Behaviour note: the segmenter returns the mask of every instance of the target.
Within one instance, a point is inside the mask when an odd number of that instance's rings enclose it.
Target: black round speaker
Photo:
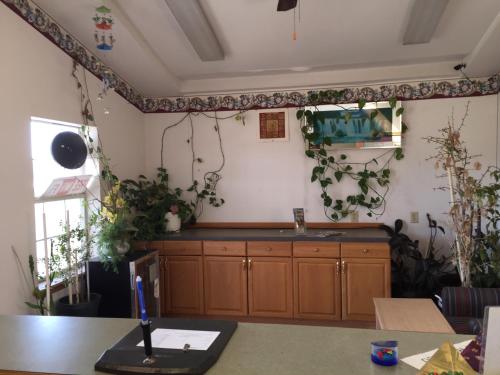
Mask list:
[[[72,132],[61,132],[54,137],[51,147],[53,157],[55,161],[65,168],[70,169],[75,169],[79,168],[84,164],[87,157],[87,148],[84,141],[80,135]]]

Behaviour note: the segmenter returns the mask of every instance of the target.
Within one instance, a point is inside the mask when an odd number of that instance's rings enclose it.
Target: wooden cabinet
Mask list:
[[[202,241],[165,241],[162,247],[162,251],[161,251],[163,255],[202,255]]]
[[[156,246],[160,247],[160,261],[161,277],[162,311],[162,315],[175,314],[204,314],[203,281],[202,241],[165,241],[159,246],[160,241],[155,241]]]
[[[203,269],[202,258],[199,256],[162,256],[161,261],[163,271],[161,281],[163,288],[163,293],[162,297],[164,314],[204,314],[203,287]]]
[[[386,243],[325,241],[231,241],[168,241],[153,243],[161,249],[161,262],[162,310],[164,314],[202,314],[224,316],[248,316],[276,318],[323,320],[375,320],[374,298],[390,298],[391,269],[390,264],[390,246]]]
[[[391,270],[390,263],[390,259],[364,258],[342,258],[342,319],[347,320],[375,320],[375,311],[373,298],[380,297],[390,297],[390,276]]]
[[[293,262],[294,286],[294,317],[308,319],[341,320],[341,292],[340,259],[304,258],[295,258]]]
[[[292,262],[291,258],[281,257],[248,257],[248,287],[249,315],[254,316],[289,318],[293,317],[293,291]],[[283,248],[278,251],[283,251]]]
[[[247,292],[247,274],[246,265],[247,261],[246,257],[236,256],[204,256],[204,269],[205,313],[211,315],[248,315]]]

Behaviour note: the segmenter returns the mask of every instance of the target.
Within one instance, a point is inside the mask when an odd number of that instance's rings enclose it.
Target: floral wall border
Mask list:
[[[325,104],[342,104],[355,103],[362,99],[368,101],[383,101],[395,97],[401,101],[446,98],[492,95],[498,94],[500,85],[500,75],[497,74],[489,78],[476,80],[469,80],[465,79],[442,81],[424,81],[412,84],[407,83],[387,85],[346,88],[334,88],[341,93],[340,97],[324,103]],[[240,111],[256,109],[266,109],[292,107],[301,107],[309,105],[312,101],[310,96],[317,94],[320,90],[312,90],[308,91],[286,91],[254,94],[246,93],[235,95],[196,97],[159,98],[145,98],[143,110],[146,113],[163,113],[217,111]]]
[[[79,63],[98,78],[102,80],[107,80],[117,93],[130,103],[142,111],[144,106],[144,96],[109,68],[97,57],[74,37],[52,19],[48,14],[31,0],[0,0],[3,3],[39,32],[73,59]]]
[[[172,113],[214,111],[241,111],[255,109],[265,109],[307,106],[311,101],[311,95],[319,90],[303,91],[287,91],[263,93],[244,93],[236,95],[224,95],[184,97],[152,98],[145,97],[108,67],[98,58],[75,38],[54,21],[46,12],[30,0],[0,0],[3,3],[48,39],[101,80],[107,80],[108,85],[126,100],[144,113]],[[334,88],[342,93],[341,97],[332,100],[330,104],[343,104],[357,102],[361,99],[368,101],[380,101],[395,97],[399,100],[414,100],[479,96],[498,94],[500,89],[500,74],[491,77],[473,80],[461,79],[438,81],[424,81],[416,83],[407,83],[349,88]]]

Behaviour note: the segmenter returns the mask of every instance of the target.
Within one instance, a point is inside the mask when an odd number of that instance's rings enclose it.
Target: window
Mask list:
[[[66,177],[81,176],[96,176],[98,172],[98,167],[92,158],[88,157],[85,163],[81,168],[72,170],[63,168],[52,158],[51,147],[53,138],[61,132],[68,131],[76,133],[80,132],[80,126],[71,124],[37,118],[32,117],[31,122],[31,148],[33,164],[33,170],[36,241],[36,253],[39,273],[43,275],[46,271],[42,261],[45,256],[45,240],[50,251],[50,241],[63,232],[63,226],[66,221],[66,211],[69,215],[70,226],[74,227],[85,222],[87,215],[85,201],[88,197],[86,192],[75,194],[67,194],[47,195],[47,190],[54,180]],[[97,195],[99,190],[97,178],[91,178],[86,186]],[[94,139],[98,139],[95,127],[91,131]],[[46,230],[44,233],[43,220],[44,213],[46,220]],[[85,178],[79,177],[79,181]]]

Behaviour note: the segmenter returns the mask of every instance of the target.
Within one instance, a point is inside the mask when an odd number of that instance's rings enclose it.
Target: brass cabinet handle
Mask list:
[[[314,248],[314,252],[318,252],[321,250],[318,248]]]
[[[247,268],[246,267],[246,261],[245,257],[242,261],[243,269]]]
[[[252,266],[252,259],[248,259],[248,269],[251,270]]]
[[[365,254],[367,254],[369,251],[369,249],[364,249],[361,251]]]
[[[338,276],[340,273],[340,263],[338,260],[336,263],[336,275]]]
[[[346,269],[346,265],[345,261],[342,261],[342,273],[345,274]]]
[[[271,250],[272,252],[272,248],[271,247],[267,247],[265,250],[270,252]]]

